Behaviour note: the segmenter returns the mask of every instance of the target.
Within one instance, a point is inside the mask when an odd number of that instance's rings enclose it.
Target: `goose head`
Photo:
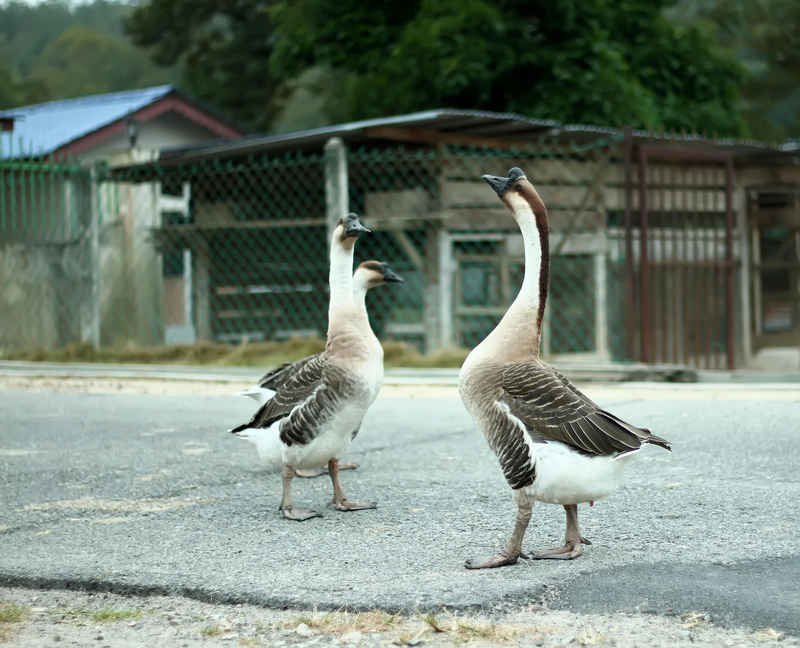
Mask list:
[[[359,265],[354,274],[354,284],[359,284],[366,289],[373,288],[388,283],[404,283],[404,279],[390,269],[388,263],[373,260],[363,262]]]
[[[351,213],[346,216],[340,218],[334,231],[334,240],[346,245],[353,245],[356,239],[363,233],[367,233],[370,231],[361,224],[358,217],[355,213]]]
[[[538,226],[546,225],[547,214],[545,206],[537,191],[524,174],[521,169],[515,167],[509,170],[507,177],[486,175],[481,176],[495,191],[500,199],[507,207],[517,221],[526,214],[532,212],[536,219]]]

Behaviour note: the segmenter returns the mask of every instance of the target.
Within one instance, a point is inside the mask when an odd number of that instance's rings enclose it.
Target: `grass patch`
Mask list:
[[[206,636],[213,636],[217,635],[221,633],[221,629],[217,626],[208,626],[200,630],[200,634]]]
[[[321,613],[315,608],[313,612],[303,613],[284,623],[283,627],[287,629],[294,629],[301,624],[305,624],[311,628],[315,629],[324,634],[343,633],[357,631],[364,633],[383,632],[396,628],[402,618],[399,614],[393,615],[378,610],[362,613],[351,613],[338,611]]]
[[[611,636],[612,632],[602,633],[591,628],[585,627],[577,634],[576,641],[583,646],[592,646],[601,644],[608,640]]]
[[[431,632],[446,634],[454,641],[458,643],[468,643],[478,639],[494,643],[508,644],[513,643],[525,629],[521,627],[514,627],[487,623],[473,620],[463,617],[459,618],[444,608],[441,613],[447,618],[443,618],[438,614],[431,612],[419,616]]]
[[[753,633],[749,638],[750,640],[759,643],[773,641],[781,641],[786,635],[771,628],[766,628]]]
[[[26,619],[30,612],[29,608],[12,604],[8,604],[0,602],[0,641],[7,641],[11,639],[14,630],[13,625],[21,622]]]
[[[90,621],[97,623],[110,622],[114,622],[123,620],[140,618],[143,614],[142,610],[102,608],[97,610],[91,610],[86,608],[58,609],[58,613],[70,618],[74,621],[78,621],[79,625],[84,624]]]
[[[709,619],[707,613],[690,613],[683,616],[684,622],[683,628],[691,630],[696,628],[701,627],[707,623]]]
[[[128,619],[134,619],[142,616],[142,612],[138,610],[123,609],[119,610],[109,609],[102,609],[88,613],[89,617],[93,620],[98,622],[117,621]]]
[[[0,349],[0,360],[134,364],[158,364],[196,366],[237,366],[265,368],[297,360],[325,349],[325,341],[318,338],[292,338],[284,342],[264,342],[235,345],[204,343],[140,348],[135,346],[95,349],[87,344],[74,344],[55,350],[36,349],[13,351]],[[416,348],[401,342],[388,341],[383,343],[386,367],[444,368],[459,368],[469,352],[464,349],[449,350],[429,355],[420,354]]]

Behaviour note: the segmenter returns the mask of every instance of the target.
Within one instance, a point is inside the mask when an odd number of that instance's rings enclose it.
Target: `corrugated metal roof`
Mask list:
[[[501,139],[520,140],[537,138],[547,131],[560,125],[556,121],[531,118],[512,113],[497,113],[474,110],[448,109],[438,109],[405,115],[365,120],[272,136],[252,136],[233,141],[218,140],[170,149],[164,149],[161,154],[161,161],[187,162],[197,159],[216,157],[221,158],[273,153],[292,150],[320,149],[330,137],[337,136],[349,144],[359,144],[370,139],[367,134],[367,129],[384,126],[402,127]]]
[[[350,147],[369,143],[374,144],[382,142],[369,129],[379,127],[405,128],[520,142],[536,142],[544,137],[553,141],[583,145],[611,137],[623,137],[624,130],[617,128],[576,124],[563,124],[557,121],[532,118],[517,114],[455,109],[438,109],[404,115],[365,120],[272,136],[254,135],[235,140],[215,140],[161,150],[159,164],[165,166],[179,165],[210,159],[227,159],[266,155],[276,155],[297,151],[320,151],[331,136],[341,137]],[[733,139],[708,139],[696,133],[682,134],[661,133],[636,130],[631,132],[637,144],[659,145],[690,149],[713,150],[766,160],[772,158],[784,164],[788,161],[795,162],[790,156],[795,149],[790,144],[775,145],[753,140]],[[397,144],[395,140],[388,139],[384,142]]]
[[[146,89],[113,93],[52,102],[0,111],[0,117],[14,117],[13,132],[2,133],[0,139],[0,158],[6,159],[32,155],[46,155],[79,138],[116,121],[162,98],[174,89],[170,84]]]

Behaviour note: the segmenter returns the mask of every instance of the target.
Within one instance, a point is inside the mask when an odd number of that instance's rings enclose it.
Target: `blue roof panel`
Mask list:
[[[58,101],[0,111],[0,117],[14,117],[13,131],[2,133],[0,140],[0,159],[46,155],[77,139],[116,121],[158,100],[174,89],[170,84],[145,89],[98,95]]]

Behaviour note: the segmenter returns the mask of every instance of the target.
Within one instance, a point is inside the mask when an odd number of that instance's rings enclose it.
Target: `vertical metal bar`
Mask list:
[[[7,220],[6,189],[6,182],[7,180],[5,167],[2,162],[5,158],[4,153],[3,139],[1,135],[3,131],[0,131],[0,234],[6,241],[8,237],[7,226]]]
[[[648,300],[649,294],[648,244],[647,229],[648,221],[647,208],[647,148],[639,147],[639,183],[640,201],[639,205],[640,219],[640,279],[641,323],[641,343],[640,360],[648,363],[650,355],[649,350],[650,338],[649,323],[650,317]]]
[[[734,305],[734,281],[733,236],[733,206],[732,202],[733,182],[733,163],[732,156],[728,156],[725,162],[726,184],[725,194],[726,206],[726,215],[725,260],[727,264],[726,279],[726,310],[727,338],[726,342],[727,348],[727,369],[732,372],[735,368],[734,337],[734,323],[733,319]]]
[[[673,202],[672,207],[673,218],[671,225],[671,256],[673,260],[673,288],[671,298],[672,317],[671,321],[672,335],[672,350],[671,361],[676,364],[679,362],[680,335],[682,330],[681,314],[681,297],[683,293],[683,285],[682,281],[683,273],[683,262],[679,251],[678,238],[679,222],[683,220],[683,170],[676,165],[672,169]]]
[[[17,193],[16,178],[18,166],[12,164],[8,179],[9,177],[9,188],[10,202],[9,206],[10,222],[10,232],[13,240],[16,240],[17,236],[16,228],[17,216],[17,202],[16,197]],[[10,159],[13,163],[14,157],[13,159],[14,140],[10,139]]]
[[[712,335],[715,306],[713,255],[713,210],[713,204],[709,206],[708,195],[710,189],[707,177],[709,165],[707,164],[702,167],[703,171],[701,176],[704,180],[702,190],[703,222],[705,226],[703,252],[706,262],[703,283],[706,293],[704,301],[705,359],[705,368],[712,368]],[[712,247],[709,251],[709,241]]]
[[[664,299],[666,275],[665,238],[665,205],[666,191],[664,185],[665,165],[662,161],[661,166],[652,166],[651,171],[658,190],[653,198],[653,209],[657,212],[658,216],[649,216],[650,222],[658,236],[653,238],[654,251],[657,255],[656,262],[650,266],[654,281],[654,292],[652,305],[653,335],[653,354],[650,361],[663,362],[665,353],[666,323],[667,318]],[[656,205],[655,198],[659,199]]]
[[[700,210],[699,184],[696,170],[692,168],[692,176],[693,180],[692,191],[693,222],[692,243],[693,262],[691,278],[694,299],[693,304],[694,358],[693,362],[694,366],[699,367],[701,350],[700,342],[701,336],[701,306],[702,292],[701,279],[702,275],[701,260],[701,240],[702,232]]]
[[[635,296],[633,246],[632,201],[632,161],[633,147],[632,128],[627,124],[624,128],[623,157],[624,161],[624,197],[625,253],[626,275],[625,283],[626,321],[626,351],[629,359],[633,360],[636,356],[635,345],[635,327],[636,311],[634,303]]]

